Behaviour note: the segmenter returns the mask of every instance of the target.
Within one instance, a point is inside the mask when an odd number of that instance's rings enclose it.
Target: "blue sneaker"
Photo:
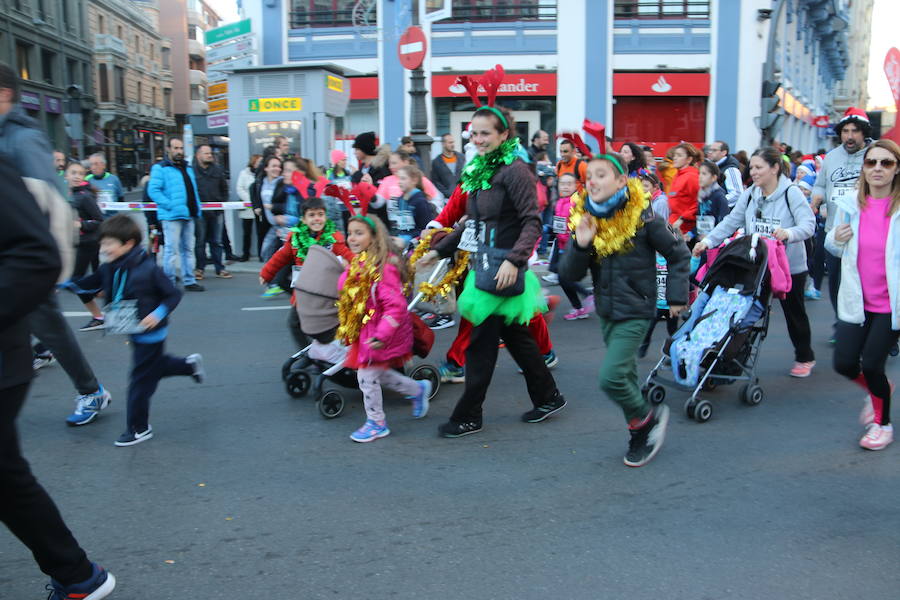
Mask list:
[[[812,301],[821,300],[822,296],[821,292],[813,287],[811,287],[804,292],[805,298]]]
[[[465,383],[465,368],[454,364],[446,360],[439,368],[442,383]]]
[[[76,407],[74,413],[65,419],[68,426],[78,426],[85,425],[91,422],[96,418],[100,411],[106,408],[111,401],[111,395],[101,385],[96,392],[79,396],[76,399]]]
[[[412,401],[413,406],[412,413],[413,418],[420,419],[427,415],[429,408],[429,401],[432,391],[433,386],[430,380],[419,380],[417,382],[420,388],[420,392],[415,396],[409,397]]]
[[[543,355],[544,361],[548,369],[552,369],[559,364],[559,360],[554,350],[551,349],[547,354]]]
[[[390,431],[384,422],[380,424],[370,419],[365,422],[363,426],[350,435],[350,439],[356,442],[364,443],[373,441],[377,439],[382,438],[390,434]]]
[[[47,600],[100,600],[110,595],[115,588],[116,580],[114,576],[96,563],[92,563],[93,572],[91,577],[86,581],[68,586],[64,586],[52,579],[47,588],[51,593]]]
[[[286,292],[278,285],[273,285],[264,290],[266,291],[260,296],[265,299],[270,299],[275,298]]]

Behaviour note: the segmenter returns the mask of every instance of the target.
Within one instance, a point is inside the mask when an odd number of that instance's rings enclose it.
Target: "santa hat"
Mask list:
[[[804,177],[799,181],[799,186],[804,189],[811,191],[815,184],[816,179],[814,175],[808,175]]]
[[[801,169],[807,170],[808,174],[814,175],[816,172],[816,166],[814,160],[804,160],[798,167],[798,174]]]
[[[871,129],[870,121],[866,112],[861,109],[854,107],[849,107],[846,111],[841,119],[835,124],[834,129],[836,135],[840,135],[843,126],[849,123],[854,123],[858,126],[865,136],[869,136]]]

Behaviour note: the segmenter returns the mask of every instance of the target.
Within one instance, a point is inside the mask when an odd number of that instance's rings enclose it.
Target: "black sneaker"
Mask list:
[[[560,411],[566,406],[566,402],[564,398],[561,394],[557,393],[551,401],[541,405],[527,412],[522,415],[522,421],[529,423],[536,423],[544,420]]]
[[[451,316],[447,315],[437,315],[427,323],[428,327],[433,330],[439,330],[449,328],[455,326],[455,321]]]
[[[186,285],[184,289],[187,291],[200,292],[205,291],[205,287],[199,284],[196,283],[192,284]]]
[[[80,331],[85,332],[103,329],[105,326],[105,321],[102,319],[92,318],[87,324],[78,329]]]
[[[121,447],[131,446],[148,440],[153,437],[152,428],[149,424],[144,432],[134,432],[129,430],[124,433],[115,441],[115,445]]]
[[[452,420],[438,427],[438,429],[441,436],[449,438],[455,438],[464,436],[482,431],[482,422],[472,421],[459,423]]]
[[[663,404],[653,409],[655,413],[644,427],[630,431],[631,435],[628,452],[624,458],[624,465],[631,467],[640,467],[648,463],[654,457],[661,447],[664,441],[669,417],[669,408]]]

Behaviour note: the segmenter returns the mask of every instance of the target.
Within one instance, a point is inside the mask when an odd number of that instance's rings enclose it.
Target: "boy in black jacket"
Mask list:
[[[100,251],[105,261],[96,272],[73,283],[78,292],[96,293],[102,290],[109,301],[116,299],[116,288],[123,287],[122,300],[136,300],[137,313],[143,333],[132,334],[133,364],[129,382],[126,431],[114,442],[118,446],[130,446],[152,438],[152,429],[148,421],[150,400],[161,378],[176,375],[190,375],[200,384],[204,376],[201,354],[194,354],[181,358],[165,354],[164,347],[168,324],[167,317],[180,301],[181,294],[141,246],[142,232],[135,222],[125,214],[119,214],[103,222],[100,231]]]

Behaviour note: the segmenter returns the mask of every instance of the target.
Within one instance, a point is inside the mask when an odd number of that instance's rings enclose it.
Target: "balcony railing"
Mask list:
[[[557,20],[557,0],[454,0],[451,17],[440,21],[441,23],[526,21],[541,20]]]
[[[710,19],[710,0],[615,0],[614,9],[614,19]]]
[[[127,52],[125,44],[121,39],[110,34],[95,34],[94,48],[96,52],[109,52],[119,54],[123,56],[127,56]]]

